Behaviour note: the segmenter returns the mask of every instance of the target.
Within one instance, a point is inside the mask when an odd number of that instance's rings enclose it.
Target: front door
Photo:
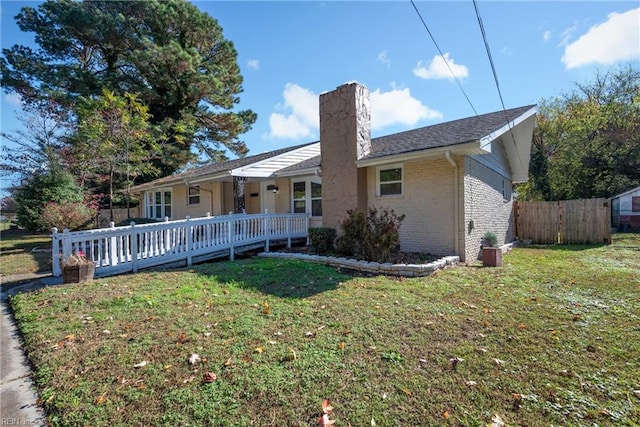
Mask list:
[[[268,213],[276,213],[276,205],[275,198],[278,190],[275,185],[275,181],[265,181],[261,183],[260,199],[261,201],[261,212],[264,213],[266,209]]]

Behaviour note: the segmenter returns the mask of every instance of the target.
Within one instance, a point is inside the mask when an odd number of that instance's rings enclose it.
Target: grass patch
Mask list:
[[[51,249],[51,238],[46,234],[32,234],[22,230],[12,228],[0,232],[0,276],[38,272],[44,272],[51,271],[51,252],[32,252],[33,248]]]
[[[98,280],[88,284],[59,286],[16,296],[11,301],[36,372],[37,385],[51,425],[276,425],[297,426],[316,425],[323,398],[331,399],[338,425],[445,425],[486,426],[496,413],[509,425],[637,425],[640,415],[640,279],[640,235],[616,237],[610,246],[518,248],[504,258],[503,268],[458,267],[424,278],[351,277],[324,266],[295,261],[257,259],[212,263],[178,271],[150,272]],[[187,359],[195,352],[203,359],[192,366]],[[204,372],[214,372],[215,382],[203,382]]]

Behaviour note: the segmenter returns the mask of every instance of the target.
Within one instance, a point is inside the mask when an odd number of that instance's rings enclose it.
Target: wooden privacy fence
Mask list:
[[[141,217],[140,208],[136,206],[128,209],[124,208],[113,208],[113,222],[118,223],[123,221],[129,218],[136,218]],[[103,209],[99,211],[98,218],[98,227],[108,227],[110,222],[110,209]]]
[[[541,244],[587,244],[600,243],[609,244],[611,240],[611,212],[609,199],[599,198],[595,199],[568,200],[544,202],[514,202],[514,215],[516,235],[520,240],[529,240]]]

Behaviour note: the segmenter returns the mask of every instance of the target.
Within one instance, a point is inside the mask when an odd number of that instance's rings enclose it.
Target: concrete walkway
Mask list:
[[[9,297],[16,294],[62,283],[61,278],[55,278],[50,275],[26,274],[27,275],[6,276],[1,278],[3,284],[17,284],[6,291],[0,293],[0,425],[29,426],[46,426],[46,420],[43,410],[38,404],[38,397],[32,379],[32,369],[24,353],[20,335],[17,329],[13,315],[8,302]]]

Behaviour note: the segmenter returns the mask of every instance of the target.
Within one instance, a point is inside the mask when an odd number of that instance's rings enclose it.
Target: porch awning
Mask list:
[[[316,156],[320,155],[320,143],[318,142],[288,152],[253,163],[234,169],[230,171],[231,175],[241,177],[268,178],[273,176],[277,171]]]

